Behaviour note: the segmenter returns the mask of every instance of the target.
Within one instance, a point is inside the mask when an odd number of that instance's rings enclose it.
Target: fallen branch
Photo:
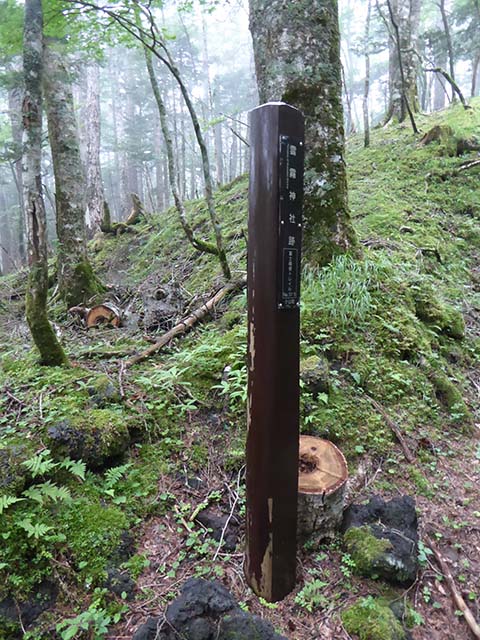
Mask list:
[[[409,463],[413,463],[415,460],[414,456],[410,450],[406,441],[399,427],[390,417],[382,405],[367,394],[365,394],[366,397],[377,411],[382,415],[386,423],[393,432],[402,448],[405,457]]]
[[[230,282],[221,289],[209,300],[170,330],[164,334],[160,339],[147,349],[126,361],[125,366],[127,368],[144,360],[157,352],[167,344],[175,337],[185,333],[198,321],[202,319],[212,311],[215,307],[226,295],[244,287],[246,283],[245,279],[233,282]]]
[[[480,166],[480,159],[478,160],[471,161],[463,164],[458,167],[457,172],[463,171],[478,166]]]
[[[462,613],[470,629],[475,637],[480,640],[480,626],[476,621],[471,611],[468,607],[463,598],[457,589],[453,578],[447,564],[432,541],[427,536],[426,538],[427,544],[431,549],[441,571],[449,588],[455,605]]]
[[[425,68],[424,71],[427,72],[433,72],[443,76],[446,81],[450,84],[453,90],[458,96],[465,110],[472,109],[472,108],[466,101],[458,85],[452,77],[445,70],[440,67],[436,67],[432,68]]]

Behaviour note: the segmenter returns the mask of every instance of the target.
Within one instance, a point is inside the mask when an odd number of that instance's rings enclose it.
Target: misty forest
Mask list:
[[[468,640],[480,637],[480,2],[471,0],[0,0],[0,640]]]

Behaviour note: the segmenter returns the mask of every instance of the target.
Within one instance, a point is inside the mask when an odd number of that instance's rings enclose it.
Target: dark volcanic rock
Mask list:
[[[181,594],[167,609],[165,618],[151,618],[137,630],[132,640],[176,640],[180,638],[184,640],[287,640],[286,638],[275,633],[272,626],[267,622],[240,609],[232,595],[217,581],[209,581],[192,578],[184,584]]]
[[[342,528],[344,533],[345,545],[355,562],[357,572],[365,576],[374,578],[379,577],[395,584],[409,585],[415,581],[418,567],[417,553],[418,535],[418,525],[414,499],[408,496],[393,499],[386,503],[380,496],[373,496],[366,505],[353,505],[345,511]]]
[[[218,542],[221,540],[222,532],[227,522],[228,516],[224,515],[218,515],[209,509],[205,509],[197,515],[196,520],[205,527],[212,530],[212,537]],[[232,552],[236,549],[238,535],[232,518],[231,517],[225,532],[223,542],[223,549],[228,552]]]
[[[38,587],[35,595],[28,600],[20,603],[9,596],[0,602],[0,626],[2,618],[8,622],[15,623],[20,623],[20,619],[24,627],[29,627],[42,613],[48,609],[55,603],[58,593],[58,588],[53,582],[45,580]],[[21,637],[24,637],[22,632]]]
[[[111,592],[120,597],[125,593],[125,599],[130,602],[133,598],[135,587],[135,583],[128,572],[113,568],[108,570],[107,575],[107,580],[104,586]]]

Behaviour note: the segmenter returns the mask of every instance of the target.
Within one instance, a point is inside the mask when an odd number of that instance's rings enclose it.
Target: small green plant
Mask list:
[[[298,593],[295,598],[295,603],[297,604],[311,613],[314,609],[323,608],[328,604],[328,598],[323,594],[323,590],[329,583],[316,579],[306,583],[302,589]]]
[[[355,569],[356,565],[355,561],[349,553],[343,553],[341,558],[341,562],[340,569],[345,578],[350,578],[354,569]]]
[[[99,608],[97,604],[93,604],[85,611],[70,619],[64,620],[56,625],[56,631],[59,633],[62,640],[71,640],[77,636],[82,631],[88,632],[90,638],[97,640],[105,637],[108,632],[109,625],[113,622],[115,623],[119,621],[121,617],[121,613],[117,613],[112,617],[104,608]]]

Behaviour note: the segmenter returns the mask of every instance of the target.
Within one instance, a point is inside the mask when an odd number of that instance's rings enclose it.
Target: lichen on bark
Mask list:
[[[304,219],[305,225],[305,252],[310,262],[320,266],[327,264],[335,254],[349,252],[359,253],[358,243],[350,218],[348,203],[346,169],[344,158],[344,134],[341,89],[340,41],[337,3],[330,0],[299,0],[293,3],[286,0],[250,0],[250,28],[253,40],[257,80],[261,102],[281,100],[300,109],[305,114],[305,134],[306,154]]]

